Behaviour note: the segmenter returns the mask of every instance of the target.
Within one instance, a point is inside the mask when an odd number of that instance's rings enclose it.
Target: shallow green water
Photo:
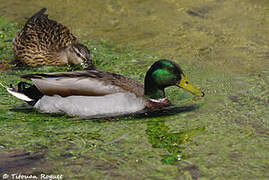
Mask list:
[[[268,1],[218,0],[200,0],[195,3],[186,0],[180,1],[165,0],[131,1],[48,1],[0,1],[0,15],[22,25],[26,18],[42,7],[47,7],[50,17],[66,25],[83,40],[82,43],[89,47],[92,52],[95,64],[99,69],[119,73],[143,81],[144,75],[148,67],[159,58],[169,58],[179,63],[192,83],[203,89],[207,95],[203,98],[196,98],[177,88],[170,88],[166,91],[168,98],[180,109],[173,113],[165,112],[163,116],[117,118],[98,121],[82,121],[64,116],[46,115],[30,110],[10,110],[15,106],[23,103],[10,95],[0,87],[0,171],[6,167],[5,172],[21,172],[37,174],[43,172],[54,174],[63,174],[66,179],[221,179],[268,179],[269,156],[268,149],[269,106],[268,35]],[[0,61],[10,61],[14,59],[10,44],[1,42],[13,37],[19,26],[1,19]],[[6,85],[18,83],[21,79],[15,75],[38,72],[67,71],[66,67],[43,67],[15,70],[0,71],[0,81]],[[31,152],[22,156],[21,152]]]
[[[265,63],[268,67],[268,63],[269,33],[269,2],[266,0],[255,1],[249,0],[198,0],[194,3],[187,0],[175,1],[177,0],[149,0],[145,1],[137,0],[101,0],[82,0],[74,1],[68,0],[62,1],[48,0],[44,1],[38,0],[30,0],[10,1],[0,0],[0,15],[9,19],[23,24],[27,18],[42,7],[46,7],[51,18],[56,20],[71,28],[74,32],[84,39],[106,40],[114,42],[123,46],[131,45],[138,49],[141,49],[153,52],[164,58],[179,59],[183,62],[189,61],[201,64],[205,66],[211,65],[214,67],[231,71],[250,71],[264,68]]]

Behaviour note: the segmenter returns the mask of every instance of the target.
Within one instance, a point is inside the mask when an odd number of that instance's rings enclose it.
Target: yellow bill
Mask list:
[[[184,89],[197,96],[203,97],[204,95],[204,93],[195,87],[191,85],[190,81],[187,80],[183,74],[181,75],[181,79],[177,86],[178,86]]]

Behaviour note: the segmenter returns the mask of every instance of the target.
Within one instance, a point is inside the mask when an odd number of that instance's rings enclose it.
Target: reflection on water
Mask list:
[[[157,148],[162,148],[166,150],[170,154],[163,155],[162,160],[163,163],[170,164],[174,164],[181,160],[182,159],[186,158],[182,153],[183,148],[182,144],[191,141],[192,136],[196,135],[195,134],[203,132],[205,129],[204,127],[188,130],[183,132],[179,132],[173,133],[174,132],[169,132],[169,127],[165,125],[165,121],[163,120],[160,120],[156,121],[148,122],[147,125],[146,133],[148,136],[149,141],[152,145],[152,147]]]
[[[182,154],[183,148],[182,144],[191,141],[191,137],[198,133],[202,132],[206,129],[204,127],[198,128],[193,129],[181,132],[170,132],[169,127],[165,125],[165,118],[171,115],[174,115],[180,113],[186,112],[190,112],[196,109],[196,106],[185,106],[183,107],[171,106],[160,109],[157,109],[152,111],[137,113],[134,117],[139,118],[151,117],[151,119],[147,120],[147,126],[146,133],[148,137],[148,140],[151,144],[153,148],[161,148],[168,152],[168,154],[162,155],[162,162],[166,164],[175,164],[181,160],[186,157]],[[163,118],[157,118],[161,116]]]
[[[188,112],[194,111],[198,107],[194,105],[190,106],[183,106],[185,107],[171,106],[162,108],[149,111],[145,110],[132,114],[120,116],[112,117],[102,117],[102,122],[104,119],[109,120],[130,120],[134,121],[134,119],[139,120],[145,121],[147,125],[146,134],[148,138],[149,143],[151,144],[153,148],[162,148],[169,153],[162,155],[162,162],[166,164],[175,164],[181,160],[187,158],[182,154],[183,148],[182,144],[191,141],[191,138],[197,134],[205,131],[205,127],[201,127],[180,132],[170,132],[169,127],[165,125],[165,120],[168,116],[175,115],[179,113]],[[90,117],[93,118],[96,120],[101,117]]]
[[[169,132],[169,127],[165,125],[165,118],[169,116],[184,112],[189,112],[194,110],[198,107],[194,106],[186,106],[184,107],[171,106],[149,111],[144,110],[136,113],[127,115],[110,117],[100,116],[94,116],[86,118],[87,120],[102,121],[106,120],[113,121],[118,120],[124,121],[133,120],[131,121],[137,120],[141,120],[146,122],[147,126],[146,133],[148,137],[148,140],[151,144],[153,148],[162,148],[169,153],[162,156],[162,162],[166,164],[174,164],[181,160],[185,158],[182,154],[183,149],[182,144],[190,141],[192,136],[196,135],[195,134],[203,132],[205,129],[204,127],[198,128],[193,129],[182,132]],[[31,106],[23,104],[15,106],[10,110],[23,112],[28,113],[34,110]],[[61,116],[56,114],[47,114],[50,116]]]
[[[84,39],[108,40],[124,46],[128,44],[140,49],[151,50],[163,57],[172,59],[183,62],[190,61],[194,62],[199,65],[212,65],[234,71],[242,71],[252,69],[264,68],[265,63],[267,63],[269,43],[268,38],[269,20],[267,10],[269,1],[233,0],[229,1],[217,0],[199,0],[195,1],[184,0],[180,1],[170,0],[149,0],[145,1],[139,0],[79,0],[75,1],[67,0],[62,1],[48,0],[44,1],[38,0],[28,0],[12,1],[0,0],[0,15],[23,24],[26,20],[30,16],[41,8],[46,7],[51,18],[56,20],[71,28],[72,31],[80,37]]]

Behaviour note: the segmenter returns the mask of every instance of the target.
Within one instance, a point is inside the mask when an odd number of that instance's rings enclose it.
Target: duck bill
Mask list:
[[[181,75],[181,79],[179,83],[176,85],[188,91],[194,95],[201,97],[205,96],[204,95],[204,93],[195,87],[191,85],[190,81],[187,80],[184,75]]]

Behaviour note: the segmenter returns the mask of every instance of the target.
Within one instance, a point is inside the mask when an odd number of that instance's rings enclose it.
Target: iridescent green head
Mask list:
[[[205,94],[198,89],[191,85],[191,83],[186,79],[184,74],[181,68],[175,63],[171,61],[167,60],[159,60],[153,64],[147,72],[145,79],[145,96],[151,99],[158,99],[165,98],[165,94],[164,89],[169,86],[177,86],[183,88],[187,90],[193,94],[201,97]]]

